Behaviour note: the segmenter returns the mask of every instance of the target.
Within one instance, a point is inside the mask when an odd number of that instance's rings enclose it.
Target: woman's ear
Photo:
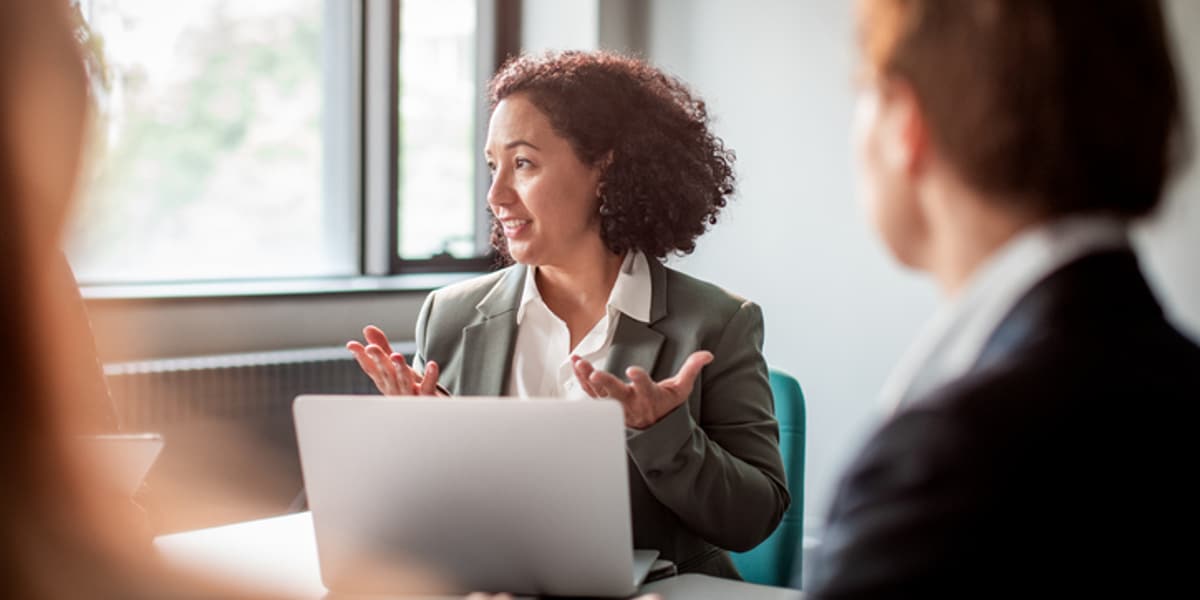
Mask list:
[[[613,164],[614,160],[614,150],[609,150],[595,162],[594,168],[598,174],[602,178],[603,176]]]
[[[603,200],[605,187],[604,176],[613,163],[614,151],[610,150],[594,163],[593,169],[597,182],[595,195],[598,200]]]

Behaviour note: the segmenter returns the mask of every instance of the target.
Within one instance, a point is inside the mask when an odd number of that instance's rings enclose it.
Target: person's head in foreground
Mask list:
[[[1153,0],[1078,2],[1054,0],[863,0],[858,3],[860,64],[855,139],[863,192],[876,229],[899,262],[931,274],[949,301],[884,389],[898,411],[868,440],[839,485],[807,592],[813,598],[1059,595],[1062,591],[1147,589],[1175,581],[1171,556],[1139,549],[1168,547],[1166,536],[1186,514],[1168,490],[1185,473],[1181,410],[1200,397],[1200,350],[1169,325],[1141,273],[1125,232],[1128,223],[1153,212],[1186,148],[1179,83],[1173,66],[1162,8]]]
[[[2,363],[5,392],[0,407],[0,474],[5,491],[0,496],[0,555],[7,596],[30,598],[116,597],[127,591],[123,584],[143,575],[137,567],[147,551],[130,533],[139,530],[127,501],[101,493],[102,483],[83,463],[71,441],[77,433],[99,429],[82,416],[89,412],[72,410],[72,401],[87,403],[83,374],[58,369],[59,364],[81,364],[71,357],[82,348],[79,332],[66,327],[71,308],[60,284],[55,262],[81,156],[86,101],[84,69],[68,26],[65,1],[15,0],[4,3],[0,24],[0,276],[0,334],[6,347]]]
[[[932,273],[946,292],[957,290],[984,256],[945,256],[939,245],[953,243],[947,236],[982,236],[979,247],[996,246],[1025,226],[1074,215],[1104,215],[1126,220],[1146,216],[1159,205],[1170,173],[1178,166],[1184,150],[1180,92],[1159,2],[1142,0],[1094,3],[1012,0],[860,0],[859,5],[860,51],[855,136],[863,193],[879,233],[901,263]]]
[[[0,10],[0,334],[6,348],[0,364],[5,390],[0,406],[0,565],[7,598],[104,598],[231,597],[231,590],[217,583],[171,572],[155,556],[144,514],[137,510],[126,489],[115,486],[103,458],[91,453],[83,435],[112,429],[111,414],[97,409],[95,373],[77,366],[96,366],[84,319],[80,320],[79,293],[64,286],[61,244],[73,203],[88,120],[86,75],[65,0],[6,0]]]

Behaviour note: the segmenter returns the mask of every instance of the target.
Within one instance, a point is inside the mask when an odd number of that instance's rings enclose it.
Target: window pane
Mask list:
[[[92,171],[69,252],[80,279],[88,282],[250,278],[349,274],[356,271],[356,198],[331,192],[330,177],[342,178],[325,155],[330,119],[323,111],[331,103],[322,64],[331,57],[326,26],[330,8],[321,0],[190,0],[181,3],[156,0],[90,0],[81,5],[101,49],[108,82],[95,85],[99,105]],[[349,70],[349,44],[340,53],[346,64],[329,63],[328,72]]]
[[[475,170],[480,153],[475,141],[477,96],[475,31],[476,27],[476,0],[401,0],[399,52],[399,120],[398,251],[403,259],[419,259],[442,255],[464,258],[478,256],[475,239],[477,200],[474,185]]]

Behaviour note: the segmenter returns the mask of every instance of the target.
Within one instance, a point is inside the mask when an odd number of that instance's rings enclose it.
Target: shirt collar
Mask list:
[[[629,252],[625,259],[609,297],[608,308],[616,310],[643,323],[649,322],[652,299],[652,287],[650,271],[648,261],[642,252]]]
[[[981,354],[988,339],[1021,298],[1040,281],[1058,269],[1089,253],[1129,246],[1127,225],[1118,219],[1094,216],[1079,216],[1065,218],[1030,228],[1019,234],[997,251],[973,274],[960,293],[940,308],[893,371],[882,391],[881,400],[889,411],[968,373]]]
[[[524,316],[529,305],[536,301],[541,302],[541,297],[540,292],[537,288],[535,274],[536,266],[529,266],[526,270],[526,272],[522,294],[518,305],[516,319],[517,324],[520,325],[524,319]]]
[[[614,310],[644,323],[649,323],[652,300],[652,283],[648,259],[640,251],[630,251],[624,259],[606,304],[611,315]],[[536,266],[530,266],[527,270],[524,286],[516,317],[517,325],[521,323],[529,304],[535,302],[543,302],[536,283]]]

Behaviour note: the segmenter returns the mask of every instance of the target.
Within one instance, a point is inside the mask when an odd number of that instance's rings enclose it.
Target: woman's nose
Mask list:
[[[514,193],[510,185],[507,184],[506,177],[501,172],[497,172],[493,176],[488,192],[487,199],[488,204],[492,206],[499,206],[513,202]]]

